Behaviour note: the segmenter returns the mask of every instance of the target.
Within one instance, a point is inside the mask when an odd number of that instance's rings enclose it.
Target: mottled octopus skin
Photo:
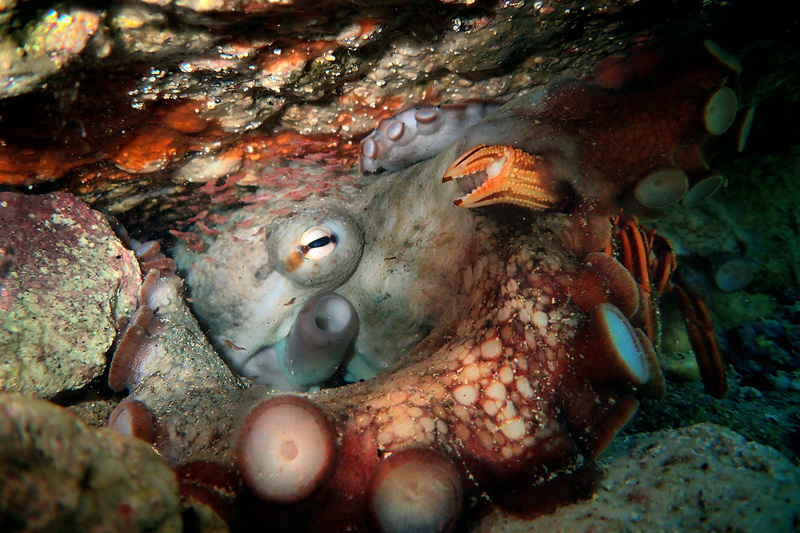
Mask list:
[[[582,240],[584,231],[600,222],[579,217],[555,216],[520,230],[501,229],[489,221],[480,230],[486,250],[464,277],[471,290],[462,320],[452,328],[436,331],[401,362],[402,368],[365,383],[324,390],[310,397],[328,416],[338,440],[337,464],[331,477],[309,499],[298,504],[297,520],[310,519],[301,529],[320,527],[333,515],[358,516],[366,506],[368,482],[384,458],[404,449],[430,448],[447,456],[460,472],[468,495],[547,478],[554,473],[571,469],[583,458],[597,455],[635,411],[646,384],[631,383],[617,375],[617,363],[611,354],[579,352],[580,337],[603,334],[590,331],[586,310],[571,302],[574,291],[588,292],[582,273],[586,267],[578,261],[574,251],[561,244]],[[597,369],[587,362],[611,367],[610,374],[594,380]],[[660,374],[654,359],[648,361],[656,383]],[[512,250],[500,244],[501,235],[516,244]],[[607,298],[608,290],[599,283],[594,287]],[[359,524],[368,531],[369,521]]]
[[[333,290],[353,303],[360,320],[359,332],[343,373],[348,382],[369,378],[392,367],[399,358],[435,327],[453,321],[453,310],[463,298],[451,270],[472,262],[475,248],[471,218],[445,204],[456,199],[433,181],[417,188],[392,186],[392,178],[377,177],[355,192],[345,192],[344,200],[323,197],[299,203],[283,198],[236,212],[216,236],[203,235],[207,250],[199,254],[179,245],[175,256],[190,285],[194,311],[207,328],[215,347],[235,371],[274,387],[290,390],[309,390],[294,386],[269,364],[267,370],[278,377],[253,370],[253,363],[286,338],[303,303],[322,290]],[[698,62],[680,66],[650,46],[626,58],[613,56],[598,64],[595,80],[561,80],[533,91],[509,103],[480,123],[472,124],[497,104],[473,102],[460,107],[412,108],[384,121],[370,139],[378,145],[394,124],[410,124],[420,112],[441,122],[440,128],[424,135],[408,126],[396,143],[429,149],[452,140],[455,128],[470,125],[456,144],[456,156],[478,145],[507,145],[535,155],[547,191],[571,191],[555,207],[574,212],[590,211],[613,215],[623,206],[644,209],[635,199],[636,188],[653,170],[682,167],[694,183],[709,175],[703,153],[714,150],[713,137],[704,126],[704,108],[710,96],[721,88],[732,72],[701,48]],[[287,240],[283,233],[301,234],[306,227],[291,226],[307,213],[328,210],[350,227],[339,246],[361,238],[363,251],[353,252],[351,264],[341,267],[341,279],[306,284],[313,274],[299,280],[276,255],[274,242]],[[440,261],[438,246],[448,250],[446,261]],[[402,161],[419,160],[419,153]],[[362,154],[361,168],[369,161]]]
[[[144,339],[129,359],[123,346],[130,330],[130,324],[120,340],[110,368],[109,383],[116,390],[128,389],[129,394],[112,415],[111,420],[119,418],[119,411],[130,411],[131,418],[139,419],[138,404],[145,406],[152,421],[152,427],[123,427],[115,426],[122,431],[134,434],[153,444],[169,465],[175,467],[195,461],[210,459],[224,463],[232,462],[228,444],[234,426],[233,413],[246,386],[232,373],[208,343],[194,318],[183,302],[183,292],[181,280],[173,274],[165,273],[140,298],[140,306],[152,311],[152,318],[145,328]]]
[[[366,208],[364,254],[374,273],[391,277],[404,269],[384,266],[415,246],[404,259],[413,275],[396,277],[398,288],[411,279],[429,298],[438,295],[448,310],[421,330],[427,334],[401,358],[394,369],[362,382],[300,395],[321,411],[335,439],[332,468],[307,497],[289,504],[261,501],[243,484],[236,455],[237,440],[247,429],[244,420],[253,407],[282,394],[263,387],[251,387],[234,376],[217,358],[180,301],[180,282],[168,273],[140,302],[155,311],[133,365],[120,371],[131,397],[149,408],[153,421],[155,446],[177,471],[186,495],[211,504],[234,525],[269,523],[286,530],[375,530],[376,524],[370,505],[372,479],[393,455],[430,451],[458,470],[465,498],[540,481],[573,469],[602,450],[635,411],[640,397],[660,394],[663,386],[654,351],[641,329],[645,322],[636,312],[651,305],[628,272],[613,258],[596,255],[611,243],[611,225],[606,216],[586,212],[534,214],[514,207],[467,211],[450,203],[462,194],[454,182],[441,184],[442,174],[469,144],[511,144],[533,152],[557,151],[552,161],[580,195],[576,210],[612,211],[630,178],[676,154],[667,149],[680,139],[705,140],[708,135],[694,129],[703,92],[720,85],[719,69],[694,67],[670,76],[658,70],[661,85],[619,89],[564,80],[546,89],[552,98],[529,96],[507,106],[437,158],[398,173],[383,175],[353,207],[355,214]],[[379,281],[365,274],[341,293],[369,295]],[[625,343],[635,347],[639,375],[620,361],[618,352]],[[613,341],[602,321],[609,312],[630,338]],[[236,293],[220,293],[221,298],[249,297],[250,282],[237,289],[235,280],[214,279]],[[273,211],[256,216],[248,235],[258,235],[260,226],[281,221]],[[242,277],[263,264],[256,249],[237,268]],[[633,127],[653,133],[635,146],[629,146]],[[392,295],[415,311],[419,303],[397,291]],[[285,303],[303,290],[286,285]],[[381,324],[375,339],[393,332],[391,324]],[[603,109],[615,119],[602,121],[592,110]],[[434,240],[414,242],[406,236],[433,235]],[[361,319],[392,316],[386,308]],[[445,231],[420,230],[422,223]],[[650,106],[633,106],[633,96]],[[549,117],[549,125],[532,117]]]

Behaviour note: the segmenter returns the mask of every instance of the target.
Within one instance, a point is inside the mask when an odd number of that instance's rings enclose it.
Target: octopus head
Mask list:
[[[357,329],[358,318],[352,305],[344,298],[332,292],[350,279],[360,262],[364,245],[364,236],[360,224],[339,205],[329,203],[325,205],[307,205],[284,216],[269,215],[257,226],[243,223],[233,232],[211,242],[204,257],[198,258],[179,246],[176,255],[179,264],[187,266],[187,281],[191,287],[195,310],[207,326],[213,342],[233,370],[257,382],[284,389],[301,390],[326,380],[336,371]]]
[[[394,367],[398,361],[436,327],[455,319],[454,315],[463,312],[463,298],[470,290],[464,285],[464,274],[477,252],[473,213],[453,207],[449,199],[456,186],[443,187],[433,176],[440,175],[442,163],[431,162],[424,168],[409,169],[367,182],[348,203],[328,197],[290,203],[286,209],[272,203],[239,210],[220,229],[220,234],[207,238],[207,248],[199,255],[180,245],[175,254],[178,265],[185,271],[196,316],[203,322],[215,347],[235,372],[261,384],[284,390],[307,391],[371,378]]]

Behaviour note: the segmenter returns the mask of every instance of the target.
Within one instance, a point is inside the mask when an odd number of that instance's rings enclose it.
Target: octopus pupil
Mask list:
[[[320,248],[332,243],[335,244],[336,242],[335,236],[331,235],[332,236],[327,236],[321,237],[307,244],[308,249]]]

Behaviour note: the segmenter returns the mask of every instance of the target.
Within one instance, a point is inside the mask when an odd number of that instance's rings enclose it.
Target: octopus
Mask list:
[[[602,60],[588,79],[562,79],[499,106],[496,102],[410,108],[385,121],[362,144],[360,171],[368,172],[357,189],[297,202],[287,198],[236,212],[212,235],[205,235],[202,252],[179,244],[171,261],[153,243],[131,243],[147,275],[139,292],[140,307],[124,326],[108,375],[111,388],[128,391],[108,425],[151,442],[178,474],[184,496],[210,505],[235,528],[267,523],[284,530],[445,531],[464,526],[476,498],[549,482],[577,470],[601,452],[634,414],[642,398],[661,396],[665,387],[658,363],[658,293],[671,287],[672,256],[667,242],[641,228],[629,212],[646,216],[677,202],[692,203],[711,193],[723,179],[706,162],[730,139],[742,144],[752,112],[739,113],[735,62],[711,42],[690,61],[678,62],[652,46]],[[698,353],[707,367],[713,394],[724,395],[724,375],[712,349]],[[193,311],[205,329],[212,348],[183,302],[176,269],[185,275]],[[700,311],[695,312],[694,338],[711,345]]]

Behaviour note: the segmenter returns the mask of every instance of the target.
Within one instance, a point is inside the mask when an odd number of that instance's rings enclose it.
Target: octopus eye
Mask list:
[[[301,237],[299,243],[299,248],[302,254],[306,259],[314,261],[321,259],[331,254],[336,247],[337,242],[337,238],[331,229],[323,226],[314,226],[305,231]]]
[[[287,218],[277,219],[267,240],[267,254],[270,260],[272,269],[295,284],[304,287],[312,287],[318,290],[332,290],[348,280],[360,262],[364,244],[364,235],[360,223],[347,210],[335,205],[312,206],[297,212]]]

